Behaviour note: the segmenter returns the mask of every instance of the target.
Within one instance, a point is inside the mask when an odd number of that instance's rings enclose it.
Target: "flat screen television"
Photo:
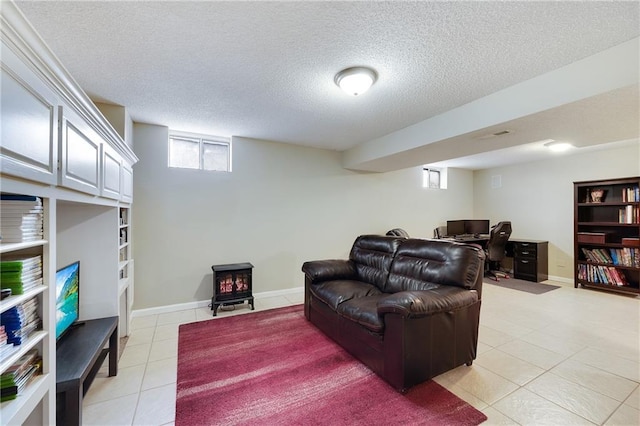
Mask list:
[[[79,291],[80,269],[80,262],[77,261],[58,270],[56,274],[56,339],[58,339],[79,319]]]

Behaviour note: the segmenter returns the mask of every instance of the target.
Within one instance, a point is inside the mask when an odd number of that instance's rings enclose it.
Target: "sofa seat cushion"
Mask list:
[[[379,301],[377,310],[379,314],[392,313],[397,313],[409,318],[421,317],[444,312],[454,311],[465,308],[474,304],[479,300],[477,292],[473,290],[469,291],[458,287],[442,286],[426,290],[403,291],[391,294],[385,294]]]
[[[376,286],[359,281],[347,280],[335,280],[333,281],[327,281],[316,285],[312,285],[310,289],[311,293],[317,298],[324,302],[334,310],[337,310],[338,306],[344,302],[350,300],[375,295],[381,294],[381,292]]]
[[[378,314],[377,304],[386,295],[382,293],[381,294],[365,297],[352,299],[344,302],[339,305],[337,310],[338,314],[344,318],[357,323],[363,326],[369,330],[376,333],[382,333],[384,330],[384,321],[382,315]]]

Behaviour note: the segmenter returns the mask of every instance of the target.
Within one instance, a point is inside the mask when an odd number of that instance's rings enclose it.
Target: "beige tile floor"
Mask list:
[[[575,289],[570,285],[556,283],[562,288],[540,295],[535,295],[488,285],[484,286],[478,356],[472,367],[463,366],[439,376],[435,380],[487,415],[487,425],[640,425],[640,299],[583,289]],[[174,421],[177,361],[178,324],[212,319],[209,307],[133,318],[132,332],[119,364],[119,375],[109,379],[103,369],[95,380],[84,400],[83,424],[91,425],[172,425]],[[292,295],[256,299],[256,311],[303,303],[302,291]],[[220,312],[218,317],[251,313],[246,305],[234,311]]]

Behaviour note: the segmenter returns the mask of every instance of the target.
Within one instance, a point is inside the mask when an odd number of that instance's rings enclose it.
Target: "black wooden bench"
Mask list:
[[[57,342],[56,355],[56,389],[57,397],[56,418],[57,424],[68,425],[82,425],[82,400],[107,355],[109,355],[109,376],[117,376],[118,338],[118,316],[84,321],[81,325],[73,328]],[[105,347],[108,341],[108,348]]]

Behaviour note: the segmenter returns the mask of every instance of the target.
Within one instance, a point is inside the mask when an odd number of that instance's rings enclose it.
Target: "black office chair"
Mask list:
[[[485,276],[488,276],[498,282],[500,278],[509,278],[509,275],[500,270],[500,262],[506,257],[506,245],[512,232],[511,221],[502,221],[497,224],[491,229],[488,243],[485,251],[486,257],[485,272]]]
[[[447,227],[445,226],[439,226],[435,228],[434,229],[434,238],[436,239],[440,239],[445,237],[447,233]]]
[[[385,234],[388,236],[393,236],[405,238],[409,238],[409,235],[404,229],[400,228],[395,228],[390,230]]]

